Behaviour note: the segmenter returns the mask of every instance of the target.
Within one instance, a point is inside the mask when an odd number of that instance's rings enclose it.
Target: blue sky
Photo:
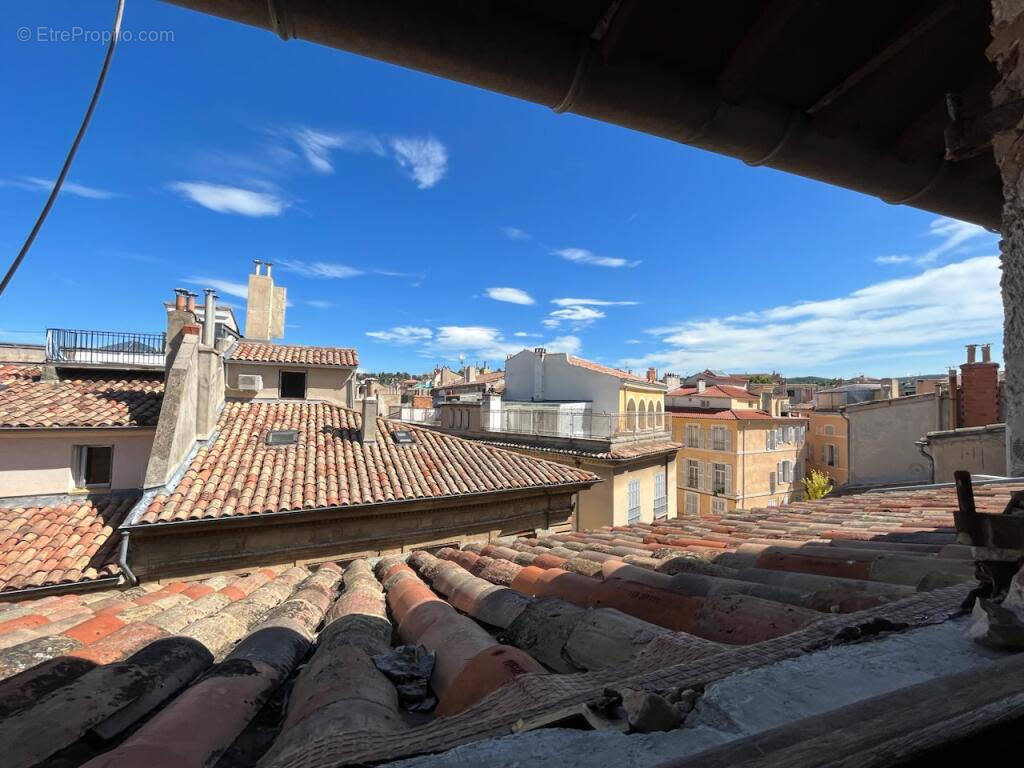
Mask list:
[[[244,285],[253,257],[271,261],[290,298],[285,343],[358,346],[364,369],[424,370],[441,361],[489,359],[494,364],[523,346],[569,351],[610,364],[688,372],[710,366],[731,371],[780,370],[789,375],[900,375],[940,371],[962,361],[965,342],[994,342],[994,357],[1001,360],[1001,308],[996,237],[975,227],[655,138],[300,41],[283,42],[269,33],[149,0],[133,0],[126,10],[125,31],[163,33],[163,41],[121,43],[95,118],[63,193],[23,267],[0,301],[0,339],[32,341],[48,326],[162,331],[161,303],[177,286],[218,288],[223,299],[244,308]],[[0,125],[0,247],[13,259],[45,197],[84,109],[102,58],[103,43],[88,38],[109,28],[114,3],[41,0],[9,7],[0,44],[2,89],[8,108]],[[79,38],[60,42],[62,30]]]

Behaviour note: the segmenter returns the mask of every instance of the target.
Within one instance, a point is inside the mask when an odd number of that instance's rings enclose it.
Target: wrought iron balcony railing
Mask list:
[[[163,366],[165,358],[165,333],[116,332],[54,328],[46,330],[46,362],[67,365],[92,365]]]

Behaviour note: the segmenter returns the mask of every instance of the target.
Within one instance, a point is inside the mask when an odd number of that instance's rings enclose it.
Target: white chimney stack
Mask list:
[[[697,393],[703,393],[706,388],[706,381],[703,379],[697,379]]]
[[[202,329],[202,342],[204,346],[211,347],[215,345],[216,331],[216,294],[214,289],[204,289],[205,296],[204,301],[205,307],[203,328]]]
[[[362,432],[361,441],[366,444],[376,443],[377,438],[377,430],[378,402],[376,397],[364,397],[362,404]]]

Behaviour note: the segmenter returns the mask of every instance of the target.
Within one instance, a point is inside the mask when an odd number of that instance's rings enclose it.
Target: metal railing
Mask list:
[[[440,417],[439,410],[435,408],[416,408],[406,405],[391,408],[389,414],[390,419],[403,421],[409,423],[436,426],[440,426]]]
[[[664,412],[636,413],[599,413],[545,409],[504,408],[499,412],[481,413],[481,426],[486,431],[536,435],[543,436],[606,439],[631,435],[641,436],[667,432],[669,423]]]
[[[116,332],[54,328],[47,328],[46,333],[46,362],[62,364],[101,364],[163,366],[165,358],[165,333]]]

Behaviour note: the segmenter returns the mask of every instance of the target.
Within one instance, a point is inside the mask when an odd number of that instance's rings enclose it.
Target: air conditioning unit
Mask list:
[[[262,376],[253,374],[239,374],[237,389],[242,391],[253,392],[260,392],[263,388]]]

